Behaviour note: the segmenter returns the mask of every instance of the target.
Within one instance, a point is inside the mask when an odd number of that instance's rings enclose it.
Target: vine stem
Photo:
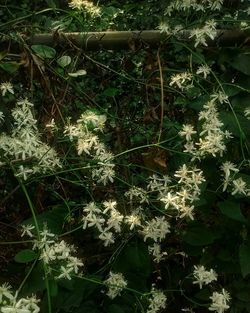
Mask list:
[[[161,97],[161,103],[160,101],[161,108],[160,125],[159,133],[158,138],[158,143],[160,142],[161,138],[163,125],[164,111],[164,83],[162,69],[161,61],[160,56],[160,51],[158,48],[157,54],[157,58],[159,70],[160,75]]]
[[[40,241],[41,238],[40,233],[38,222],[36,215],[35,209],[32,202],[28,192],[25,185],[21,179],[15,175],[16,178],[24,193],[28,203],[29,207],[31,211],[35,226],[38,240]],[[47,267],[45,263],[43,262],[42,261],[45,278],[45,283],[47,292],[48,304],[48,313],[52,313],[51,299],[50,296],[50,289],[49,282],[47,274]],[[10,161],[10,166],[14,174],[15,174],[15,170],[13,166]],[[28,277],[26,274],[25,281],[26,281]],[[31,270],[27,273],[29,274],[32,272]]]

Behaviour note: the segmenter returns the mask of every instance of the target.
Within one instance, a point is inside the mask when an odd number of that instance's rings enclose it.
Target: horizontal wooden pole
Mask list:
[[[169,36],[157,30],[144,30],[142,31],[115,31],[76,33],[65,33],[61,32],[38,34],[34,35],[28,40],[29,44],[43,44],[47,45],[62,44],[73,44],[85,50],[93,50],[106,49],[115,50],[130,49],[136,44],[140,44],[143,46],[156,47],[169,38]],[[247,40],[247,36],[243,31],[237,30],[218,30],[216,38],[213,40],[208,40],[208,46],[234,46],[243,44]],[[191,32],[187,31],[182,31],[179,37],[184,40],[194,40],[189,38]]]

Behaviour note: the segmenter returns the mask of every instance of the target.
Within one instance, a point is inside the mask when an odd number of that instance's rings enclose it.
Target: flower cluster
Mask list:
[[[207,38],[209,38],[212,40],[214,40],[217,34],[216,25],[215,21],[213,20],[208,20],[210,21],[206,21],[204,26],[201,28],[196,28],[192,30],[191,31],[189,39],[194,37],[195,41],[195,47],[196,47],[201,44],[202,45],[207,46]]]
[[[163,175],[162,177],[159,175],[154,174],[148,177],[149,182],[147,185],[147,189],[152,192],[158,191],[157,192],[160,194],[164,193],[168,187],[171,182],[171,178],[167,175]]]
[[[210,298],[212,301],[212,303],[209,308],[210,311],[214,311],[218,313],[222,313],[226,310],[229,309],[229,305],[228,304],[231,298],[228,292],[224,289],[223,288],[221,293],[215,292],[214,291],[212,295]]]
[[[203,285],[207,285],[211,283],[212,282],[217,280],[217,276],[216,272],[212,269],[211,268],[208,272],[203,265],[196,265],[198,266],[194,266],[193,277],[194,275],[195,281],[194,280],[193,284],[198,284],[201,290],[203,286]]]
[[[195,201],[198,200],[201,192],[200,186],[205,180],[203,176],[203,172],[201,170],[194,167],[189,169],[186,164],[182,164],[184,165],[175,172],[174,177],[178,179],[177,184],[178,185],[170,186],[166,189],[165,193],[162,193],[160,199],[164,204],[166,210],[172,209],[177,210],[178,216],[180,218],[189,217],[192,221],[194,218],[193,214],[194,206],[191,204]]]
[[[124,216],[116,210],[116,205],[117,205],[116,201],[110,201],[104,201],[103,204],[104,209],[99,208],[96,203],[92,202],[86,205],[83,210],[83,215],[82,219],[83,225],[83,230],[90,227],[94,227],[98,230],[99,234],[99,238],[104,242],[104,247],[114,243],[114,233],[121,233],[121,224],[124,218]]]
[[[48,265],[47,268],[51,273],[53,269],[54,270],[59,271],[58,279],[65,278],[71,280],[71,276],[79,273],[79,268],[83,266],[82,261],[73,255],[76,251],[74,246],[68,244],[63,240],[59,241],[55,234],[50,232],[45,225],[43,229],[39,233],[34,241],[33,250],[38,250],[40,253],[40,258],[44,263]],[[22,236],[27,235],[33,239],[34,235],[32,231],[36,228],[32,225],[22,225],[23,231]]]
[[[153,261],[157,263],[158,263],[162,260],[164,259],[167,254],[167,252],[163,251],[161,251],[161,247],[160,244],[156,243],[152,244],[154,245],[148,247],[149,254],[150,253],[153,257]]]
[[[166,308],[166,304],[167,298],[163,292],[154,288],[152,288],[151,292],[151,296],[149,299],[149,305],[147,310],[146,313],[155,313],[161,310]]]
[[[166,234],[170,233],[170,225],[169,223],[164,216],[158,217],[158,216],[149,221],[146,221],[146,223],[143,227],[142,233],[144,237],[144,241],[146,241],[148,238],[151,239],[156,243],[161,241],[165,238]]]
[[[135,198],[140,204],[144,203],[148,203],[148,198],[147,193],[144,189],[139,187],[133,186],[126,192],[124,193],[125,197],[129,198],[130,202],[132,202]]]
[[[174,11],[181,12],[181,11],[185,12],[186,11],[193,10],[197,12],[201,12],[200,11],[204,12],[208,10],[214,11],[221,10],[223,3],[224,0],[205,0],[201,1],[197,0],[177,0],[171,2],[166,9],[165,14],[171,16]]]
[[[114,299],[116,296],[120,295],[121,291],[127,286],[127,282],[124,277],[123,274],[119,273],[115,273],[111,271],[109,274],[109,276],[104,282],[104,283],[108,288],[107,296],[112,299]]]
[[[244,195],[249,195],[250,189],[249,190],[247,183],[241,178],[243,177],[239,177],[235,179],[234,176],[236,174],[240,171],[239,170],[236,166],[236,165],[229,161],[225,161],[221,166],[221,170],[223,171],[223,191],[226,191],[230,185],[232,190],[231,193],[233,195],[239,194]],[[234,174],[233,176],[232,174],[233,172]]]
[[[0,135],[0,145],[4,158],[22,162],[18,169],[17,168],[16,176],[20,177],[25,180],[32,174],[40,173],[44,173],[57,167],[61,167],[60,161],[55,150],[40,140],[40,135],[37,126],[37,122],[32,113],[33,104],[26,99],[18,101],[16,106],[11,113],[14,120],[14,126],[11,135],[8,135],[4,133]]]
[[[115,174],[113,161],[114,157],[112,153],[108,152],[105,146],[99,139],[97,132],[103,131],[106,119],[106,115],[98,115],[91,111],[88,110],[82,114],[75,124],[69,124],[65,127],[64,134],[69,137],[70,141],[76,140],[76,144],[78,155],[82,155],[84,153],[87,155],[92,157],[94,161],[96,161],[97,165],[92,171],[92,178],[98,182],[105,185],[109,182],[113,182]]]
[[[203,75],[203,78],[206,79],[207,77],[211,72],[211,69],[208,65],[204,64],[206,65],[202,65],[197,68],[196,74],[198,74],[199,76],[199,74]]]
[[[191,124],[183,125],[183,129],[179,134],[186,139],[186,143],[184,146],[185,150],[183,151],[192,154],[194,159],[199,159],[203,158],[208,155],[215,157],[219,154],[219,156],[222,156],[226,149],[225,141],[230,138],[231,138],[231,134],[226,130],[225,131],[222,129],[224,125],[219,118],[219,113],[216,106],[216,101],[221,103],[229,100],[224,93],[217,93],[211,96],[211,100],[206,103],[203,107],[203,109],[199,114],[199,119],[202,124],[202,128],[199,134],[199,138],[198,142],[194,143],[192,136],[196,134],[196,132]]]
[[[98,6],[94,5],[91,1],[83,0],[70,0],[69,7],[71,7],[73,9],[82,10],[80,11],[85,11],[93,17],[96,16],[100,16],[101,12],[101,10]]]
[[[18,294],[17,293],[13,294],[11,290],[11,288],[8,284],[4,283],[0,288],[0,311],[3,313],[32,313],[36,313],[40,312],[40,309],[38,305],[39,301],[35,296],[28,297],[24,298],[18,298]]]
[[[169,85],[171,86],[175,86],[182,90],[186,90],[193,86],[193,81],[192,83],[193,77],[194,76],[190,73],[186,72],[182,72],[171,76],[170,82]]]

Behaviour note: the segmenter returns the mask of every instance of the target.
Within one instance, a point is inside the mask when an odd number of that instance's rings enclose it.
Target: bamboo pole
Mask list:
[[[97,50],[102,49],[119,50],[128,49],[135,44],[139,44],[143,46],[156,47],[165,42],[167,42],[170,36],[163,33],[157,30],[147,30],[139,31],[117,31],[95,32],[83,32],[67,33],[59,32],[39,34],[33,35],[28,41],[29,44],[43,44],[47,45],[62,44],[72,44],[86,50]],[[207,41],[209,46],[237,46],[243,44],[248,38],[244,32],[240,30],[219,30],[218,29],[216,39]],[[190,31],[182,31],[179,36],[179,39],[190,41]]]

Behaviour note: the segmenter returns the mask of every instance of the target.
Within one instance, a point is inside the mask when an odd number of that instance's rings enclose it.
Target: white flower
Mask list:
[[[231,163],[233,162],[227,161],[223,163],[221,167],[221,168],[224,172],[225,176],[225,179],[228,180],[230,176],[231,172],[232,171],[236,173],[240,172],[239,171],[238,167],[237,169],[235,165],[236,164]]]
[[[112,299],[113,299],[117,296],[120,295],[121,291],[127,286],[127,282],[124,277],[123,274],[119,273],[113,273],[112,270],[109,274],[109,277],[104,282],[109,289],[106,295]]]
[[[175,195],[174,195],[170,192],[168,192],[162,199],[161,197],[161,201],[165,204],[165,209],[168,209],[170,207],[174,207],[174,208],[178,209],[179,205],[178,202],[179,204],[179,197]]]
[[[194,280],[193,284],[198,284],[201,290],[203,286],[203,285],[207,285],[213,281],[215,281],[217,280],[217,276],[216,272],[212,269],[209,270],[211,271],[207,271],[203,265],[196,265],[198,266],[194,266],[193,277],[194,275],[195,281]]]
[[[225,102],[226,103],[228,103],[229,102],[228,97],[225,93],[224,91],[220,91],[218,92],[217,92],[211,95],[212,101],[217,101],[221,104]]]
[[[25,167],[22,165],[20,165],[17,171],[16,176],[16,177],[20,177],[24,180],[27,180],[28,176],[33,173],[33,170],[30,168]]]
[[[116,201],[108,200],[109,201],[105,201],[104,200],[103,205],[105,208],[103,212],[104,214],[108,212],[109,211],[111,211],[115,209],[117,205],[117,202]]]
[[[192,78],[193,78],[192,74],[187,72],[182,72],[184,73],[179,73],[171,76],[171,80],[169,84],[171,86],[175,85],[182,90],[190,88],[193,84],[192,83]]]
[[[160,30],[160,33],[165,33],[169,35],[170,33],[171,35],[171,30],[168,24],[163,22],[156,28]]]
[[[210,9],[215,11],[216,10],[220,10],[222,9],[223,1],[225,0],[209,0],[209,5]]]
[[[229,161],[227,161],[222,164],[221,169],[223,170],[224,174],[223,193],[226,190],[230,180],[231,171],[237,173],[239,172],[239,170],[234,164]]]
[[[148,247],[149,253],[153,255],[153,258],[154,262],[158,263],[162,260],[164,259],[164,258],[167,254],[167,252],[162,252],[161,250],[161,246],[159,244],[155,243],[153,245]]]
[[[87,229],[85,228],[90,227],[95,226],[101,233],[103,230],[102,225],[104,224],[105,220],[105,219],[98,215],[91,213],[87,214],[89,215],[83,217],[82,220],[84,222],[83,227],[83,229]]]
[[[31,311],[29,312],[36,313],[40,312],[40,309],[37,304],[41,301],[34,296],[30,296],[32,297],[22,298],[19,300],[21,305],[26,309],[27,309]]]
[[[118,211],[114,209],[110,212],[110,216],[108,220],[107,221],[107,226],[106,230],[108,230],[112,228],[116,231],[114,232],[121,232],[121,224],[124,218],[124,216]]]
[[[151,291],[151,295],[152,294],[149,300],[149,306],[146,312],[147,313],[155,313],[166,307],[166,304],[167,298],[162,291],[158,290],[157,290],[153,288]]]
[[[140,226],[141,224],[141,219],[139,215],[135,214],[130,214],[132,215],[127,215],[125,218],[125,223],[129,224],[130,226],[130,230],[133,230],[135,226]]]
[[[4,284],[0,286],[0,303],[1,305],[3,301],[3,297],[8,298],[6,299],[12,300],[14,298],[10,290],[11,290],[11,286],[6,283],[4,283]]]
[[[196,74],[202,74],[205,80],[207,77],[211,72],[211,68],[207,65],[206,64],[204,65],[199,66],[196,72]]]
[[[13,85],[9,82],[5,82],[0,84],[0,89],[2,93],[2,97],[3,95],[4,97],[7,92],[13,94],[14,94],[14,92]]]
[[[214,291],[212,295],[210,298],[212,301],[212,303],[209,308],[210,311],[214,311],[218,313],[224,313],[225,311],[225,310],[229,309],[230,305],[229,307],[228,303],[230,300],[230,296],[228,292],[224,289],[223,288],[221,293],[215,292]]]
[[[114,237],[112,232],[109,232],[105,230],[99,235],[99,240],[100,238],[103,242],[104,240],[104,245],[105,247],[109,245],[114,243]]]
[[[142,233],[144,236],[144,241],[145,241],[149,238],[155,240],[153,241],[158,242],[165,238],[166,234],[169,233],[170,233],[170,225],[164,216],[162,217],[156,217],[150,221],[147,221],[142,231]]]
[[[147,192],[142,188],[133,186],[125,194],[124,193],[125,197],[129,197],[130,201],[132,202],[134,198],[138,199],[140,203],[144,203],[144,202],[148,203],[148,199]]]
[[[86,205],[85,206],[83,210],[84,213],[92,214],[95,213],[101,213],[101,209],[97,206],[95,202],[91,202]]]
[[[194,206],[182,205],[181,205],[179,210],[180,214],[179,218],[180,217],[181,218],[188,217],[192,220],[194,220],[193,212],[194,208]]]
[[[71,0],[69,4],[69,8],[70,7],[74,9],[81,10],[86,10],[90,15],[95,16],[99,16],[101,13],[101,9],[97,6],[95,6],[92,2],[85,0]]]
[[[36,228],[34,227],[36,226],[29,224],[27,225],[21,225],[22,231],[21,237],[25,236],[23,235],[29,235],[27,236],[32,237],[34,236],[32,232],[30,231]]]
[[[72,267],[68,268],[66,268],[63,266],[62,265],[60,269],[61,273],[61,274],[57,276],[58,279],[65,278],[69,280],[71,280],[71,278],[70,274],[72,273],[73,269]]]
[[[180,137],[181,136],[185,136],[186,140],[186,141],[190,141],[192,139],[191,137],[192,135],[197,133],[194,129],[194,127],[193,126],[189,124],[185,124],[184,126],[183,124],[182,131],[179,132]]]
[[[0,111],[0,123],[3,122],[5,117],[3,112]]]
[[[241,177],[237,179],[232,181],[233,187],[232,195],[238,194],[242,194],[246,195],[247,191],[248,191],[246,182],[245,182]]]
[[[244,114],[247,119],[250,119],[250,107],[249,107],[244,110]]]
[[[195,47],[196,47],[200,44],[207,46],[207,42],[206,44],[207,37],[208,37],[213,40],[216,37],[217,33],[216,28],[216,24],[214,20],[208,20],[210,21],[206,21],[205,25],[201,28],[198,28],[191,30],[189,39],[190,38],[194,37],[195,39]]]
[[[67,268],[72,268],[74,270],[75,274],[77,274],[79,270],[79,267],[82,267],[84,264],[76,257],[69,256],[69,259],[68,257],[69,262],[67,264]]]
[[[56,126],[54,118],[52,118],[50,122],[45,125],[45,127],[51,129],[52,130],[56,130],[57,128],[57,126]]]

